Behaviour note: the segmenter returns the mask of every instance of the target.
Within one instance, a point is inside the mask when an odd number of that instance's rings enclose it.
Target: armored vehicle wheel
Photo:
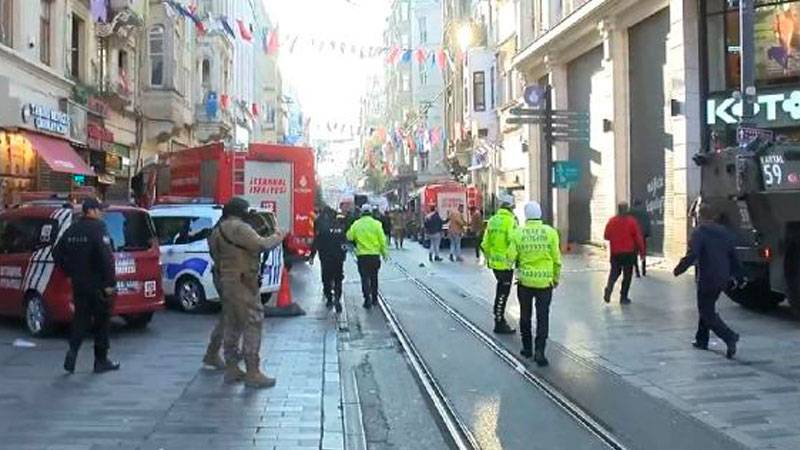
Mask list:
[[[767,280],[755,280],[748,283],[748,285],[742,289],[730,289],[726,290],[727,296],[737,303],[746,308],[761,311],[767,311],[773,309],[783,301],[783,295],[773,292],[770,288]]]
[[[789,248],[786,255],[785,266],[786,271],[785,274],[787,289],[787,296],[790,305],[796,316],[800,317],[800,241],[795,241]]]

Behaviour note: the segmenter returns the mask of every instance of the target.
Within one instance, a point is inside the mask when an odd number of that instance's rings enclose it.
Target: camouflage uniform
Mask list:
[[[259,354],[264,313],[260,297],[259,274],[260,276],[261,253],[280,245],[281,239],[277,234],[264,239],[248,224],[239,218],[232,216],[221,221],[208,238],[209,248],[215,267],[223,309],[224,326],[217,326],[212,335],[212,342],[219,342],[220,328],[224,328],[224,353],[226,366],[238,368],[238,363],[243,357],[249,373],[260,369],[260,358]],[[239,347],[240,340],[242,344],[242,349],[240,354]]]

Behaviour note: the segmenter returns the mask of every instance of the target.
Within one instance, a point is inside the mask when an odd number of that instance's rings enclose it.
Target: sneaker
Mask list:
[[[739,340],[739,335],[735,335],[733,339],[729,342],[727,344],[726,358],[731,359],[733,359],[737,351],[737,344]]]
[[[74,373],[75,369],[76,361],[77,357],[77,353],[70,350],[66,354],[63,367],[66,372],[70,373]]]
[[[516,330],[512,328],[504,321],[500,322],[496,322],[495,325],[494,329],[494,333],[499,334],[514,334]]]
[[[708,350],[708,344],[706,343],[704,344],[693,340],[692,345],[695,349],[702,350]]]
[[[203,361],[204,366],[212,368],[217,370],[221,370],[225,368],[225,363],[221,357],[218,353],[208,353],[204,356]]]
[[[120,369],[120,363],[106,359],[102,361],[95,361],[94,366],[94,372],[100,374],[98,373],[103,373],[111,371],[115,371]]]
[[[632,303],[631,299],[629,298],[621,298],[620,301],[621,304],[624,305],[628,305]]]
[[[604,298],[605,303],[610,303],[610,302],[612,291],[611,289],[607,287],[604,291],[604,295],[603,300]]]

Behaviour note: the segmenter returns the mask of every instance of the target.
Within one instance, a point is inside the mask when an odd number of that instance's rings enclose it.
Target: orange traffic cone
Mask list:
[[[287,317],[305,315],[305,311],[298,305],[292,301],[289,273],[284,265],[281,274],[280,286],[278,292],[276,305],[275,307],[267,306],[264,307],[265,313],[265,317]]]

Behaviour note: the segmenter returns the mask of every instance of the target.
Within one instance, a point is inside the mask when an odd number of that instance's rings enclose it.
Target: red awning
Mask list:
[[[39,156],[43,158],[53,171],[90,176],[95,176],[94,170],[84,161],[80,157],[67,141],[31,132],[24,132],[25,137],[31,142],[33,148]]]

